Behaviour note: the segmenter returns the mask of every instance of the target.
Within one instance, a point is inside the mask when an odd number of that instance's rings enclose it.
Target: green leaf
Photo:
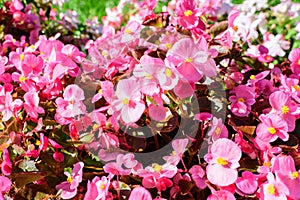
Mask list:
[[[235,4],[241,4],[245,1],[243,0],[232,0],[232,3]]]
[[[293,3],[300,3],[300,0],[292,0]]]
[[[268,0],[268,5],[271,6],[275,6],[279,4],[280,4],[280,0]]]

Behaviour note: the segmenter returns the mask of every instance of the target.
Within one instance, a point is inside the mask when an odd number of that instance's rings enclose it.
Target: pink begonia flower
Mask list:
[[[58,121],[58,122],[63,124],[67,124],[71,122],[71,118],[85,113],[86,109],[85,105],[81,102],[85,99],[84,92],[79,86],[73,84],[67,86],[63,94],[63,98],[60,97],[56,99],[57,108],[55,117]]]
[[[262,114],[258,117],[261,121],[261,122],[257,127],[256,131],[257,137],[266,142],[271,142],[275,141],[278,137],[284,141],[287,141],[289,137],[288,130],[288,126],[286,122],[279,116],[276,114],[270,114],[268,115]]]
[[[3,162],[1,164],[1,170],[3,174],[7,176],[11,175],[12,171],[12,164],[10,159],[8,150],[5,148],[4,147],[3,154]]]
[[[258,188],[258,184],[257,177],[252,173],[248,171],[244,171],[242,174],[242,177],[238,177],[237,181],[236,179],[236,184],[237,188],[242,195],[247,195],[254,194]]]
[[[277,34],[275,37],[274,35],[270,33],[266,33],[265,35],[264,33],[264,41],[263,45],[269,50],[269,55],[273,57],[278,56],[282,57],[285,56],[285,51],[283,50],[288,50],[290,46],[290,42],[286,40],[284,40],[284,36],[281,34]]]
[[[191,82],[195,82],[201,79],[205,75],[209,77],[215,76],[217,73],[217,69],[215,61],[213,59],[214,56],[216,56],[214,51],[208,51],[208,45],[205,39],[201,37],[197,44],[190,38],[184,38],[175,43],[172,47],[168,52],[166,56],[166,64],[172,68],[176,66],[178,71],[187,81]]]
[[[138,186],[139,187],[135,187],[131,192],[129,198],[129,200],[138,200],[136,199],[143,200],[152,200],[152,197],[150,192],[146,189],[144,187]]]
[[[296,114],[299,114],[299,110],[298,108],[299,106],[291,99],[289,94],[281,91],[277,91],[273,93],[272,93],[269,98],[270,105],[272,106],[272,110],[271,113],[275,113],[281,116],[284,121],[286,121],[286,122],[288,126],[288,132],[290,132],[294,130],[295,128]]]
[[[149,117],[150,115],[151,119],[158,121],[161,121],[165,119],[166,115],[166,108],[162,105],[158,105],[150,104],[148,107],[149,113]]]
[[[57,148],[54,154],[53,153],[53,158],[56,162],[61,163],[64,161],[64,155],[60,152],[58,152]]]
[[[0,112],[2,113],[3,117],[2,116],[2,121],[8,121],[11,117],[15,116],[16,118],[18,111],[20,111],[21,110],[23,103],[20,99],[15,99],[13,102],[12,96],[10,92],[7,92],[3,95],[5,95],[1,101],[0,99]],[[5,101],[2,101],[3,100]]]
[[[2,176],[0,176],[0,200],[4,200],[7,198],[4,198],[3,194],[9,191],[12,184],[12,183],[9,178]]]
[[[211,113],[206,112],[203,112],[195,114],[194,119],[200,121],[207,121],[211,120],[213,116],[212,115]]]
[[[291,68],[292,72],[298,75],[300,75],[300,48],[296,48],[292,50],[289,55],[288,58],[291,63]]]
[[[282,155],[280,155],[272,159],[273,164],[272,167],[273,172],[275,173],[277,178],[288,188],[289,192],[288,196],[293,199],[300,199],[300,190],[294,189],[300,187],[300,178],[299,173],[300,175],[300,170],[296,171],[294,159],[290,156]]]
[[[83,162],[79,162],[74,165],[71,175],[69,172],[64,172],[64,173],[67,177],[67,181],[65,181],[56,186],[57,191],[58,190],[62,190],[61,197],[64,199],[70,199],[76,196],[77,192],[77,188],[78,186],[82,181],[82,176],[83,172],[82,172],[84,165],[84,163]]]
[[[158,178],[156,178],[152,176],[146,176],[148,177],[144,177],[142,181],[142,185],[146,188],[152,189],[150,188],[156,188],[160,193],[160,191],[164,191],[168,188],[173,186],[173,182],[168,178],[164,177]]]
[[[130,174],[132,170],[134,170],[135,167],[138,167],[138,161],[134,159],[134,154],[130,153],[128,153],[124,155],[122,154],[118,154],[116,158],[116,162],[112,162],[105,164],[104,169],[104,171],[113,175],[126,175]]]
[[[178,1],[178,3],[176,7],[175,13],[177,17],[177,23],[185,28],[189,28],[197,27],[199,23],[203,23],[199,18],[199,17],[201,14],[201,10],[197,8],[196,2],[193,0],[180,0],[182,1]]]
[[[137,83],[135,79],[124,79],[119,81],[117,88],[115,93],[117,98],[112,103],[112,109],[117,119],[121,118],[125,123],[133,123],[139,120],[143,113],[145,109],[145,105],[141,98],[142,98],[140,90],[140,86]]]
[[[35,75],[39,75],[42,72],[44,65],[43,59],[39,56],[35,56],[34,54],[25,54],[24,59],[23,66],[23,70],[24,70],[24,67],[26,71]]]
[[[237,145],[237,144],[230,140],[225,138],[220,138],[213,143],[211,147],[210,151],[204,158],[208,164],[206,168],[207,177],[210,182],[219,186],[227,186],[234,183],[237,179],[238,173],[236,169],[240,166],[239,163],[242,153],[241,149]]]
[[[39,97],[37,92],[28,92],[24,95],[24,99],[25,101],[23,105],[25,110],[29,116],[35,119],[39,118],[38,117],[38,114],[40,114],[44,113],[44,109],[43,108],[39,106]]]
[[[228,136],[228,131],[226,127],[222,122],[222,120],[220,117],[219,119],[215,117],[214,116],[211,122],[211,127],[207,134],[209,136],[211,136],[212,140],[215,141],[220,138],[227,138]]]
[[[191,173],[192,179],[193,179],[195,183],[198,188],[203,189],[207,187],[206,183],[204,182],[208,179],[205,176],[205,169],[204,171],[200,165],[194,165],[189,171],[190,175]]]
[[[100,180],[100,178],[96,176],[92,181],[88,181],[87,190],[86,194],[85,195],[84,200],[92,200],[90,199],[97,200],[106,200],[106,197],[108,193],[108,189],[110,184],[110,180],[107,177],[103,176],[102,176]]]
[[[281,86],[279,86],[279,90],[280,90],[288,94],[291,94],[291,97],[296,101],[299,103],[300,101],[300,89],[299,82],[298,78],[288,78],[284,75],[283,77],[283,74],[280,78]]]
[[[260,199],[263,200],[287,200],[287,195],[289,194],[289,190],[277,177],[276,180],[274,176],[270,171],[267,176],[267,182],[263,184],[262,183],[261,190]]]
[[[141,24],[137,21],[130,21],[126,26],[122,28],[121,33],[121,43],[127,43],[133,41],[135,39],[137,39],[141,30]]]
[[[238,85],[232,92],[236,94],[231,96],[230,95],[229,100],[232,102],[230,108],[231,106],[231,111],[236,115],[242,117],[248,116],[251,110],[251,104],[252,106],[255,102],[255,95],[254,88],[243,85]]]
[[[172,146],[174,150],[173,150],[171,155],[169,156],[164,156],[163,159],[167,161],[169,163],[176,166],[180,161],[181,160],[184,153],[188,144],[189,140],[187,139],[177,139],[172,141]]]
[[[216,191],[211,194],[207,199],[208,200],[234,200],[236,199],[233,194],[229,192],[226,190],[218,190],[220,191]]]
[[[262,80],[269,75],[270,71],[264,71],[262,72],[261,72],[255,75],[251,75],[249,81],[248,79],[248,83],[246,83],[250,86],[255,86],[257,82],[261,81]]]

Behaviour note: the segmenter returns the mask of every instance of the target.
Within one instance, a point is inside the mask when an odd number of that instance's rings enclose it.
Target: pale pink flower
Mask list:
[[[135,187],[131,192],[129,198],[129,200],[138,200],[136,199],[143,200],[152,200],[152,197],[149,191],[144,188],[145,187],[137,186],[139,187]]]
[[[294,159],[290,156],[282,155],[280,155],[272,159],[273,164],[272,167],[273,172],[275,173],[277,178],[288,188],[289,192],[288,196],[293,199],[300,199],[300,191],[294,188],[299,188],[300,186],[300,175],[299,177],[300,170],[296,170],[295,165]]]
[[[135,79],[124,79],[119,81],[117,88],[115,93],[117,98],[112,102],[112,109],[117,119],[121,118],[125,123],[132,123],[138,121],[145,109],[145,105],[141,98],[142,98],[141,92],[140,91],[140,87],[137,83]]]
[[[9,191],[12,184],[12,183],[9,178],[2,176],[0,176],[0,200],[4,200],[7,198],[4,198],[3,194]]]
[[[228,131],[226,127],[222,122],[222,120],[220,117],[219,119],[215,117],[214,116],[211,122],[211,127],[207,134],[209,136],[211,136],[212,140],[215,141],[220,138],[227,138],[228,136]]]
[[[177,17],[177,23],[185,28],[190,28],[197,27],[199,23],[203,24],[203,23],[199,18],[199,17],[201,14],[201,13],[200,9],[198,9],[195,1],[193,0],[180,0],[182,1],[178,1],[178,3],[176,7],[175,13]]]
[[[189,140],[187,139],[177,139],[172,141],[172,146],[174,150],[170,156],[164,156],[163,159],[167,161],[167,162],[176,166],[180,161],[182,158],[188,144]]]
[[[236,199],[233,194],[229,192],[226,190],[218,190],[220,191],[216,191],[211,194],[207,199],[208,200],[234,200]]]
[[[194,165],[189,171],[190,175],[191,173],[192,179],[193,179],[195,183],[198,188],[203,189],[207,187],[206,183],[204,182],[208,179],[205,176],[205,172],[200,165]]]
[[[20,99],[15,99],[13,102],[12,96],[10,92],[5,92],[5,95],[1,101],[0,99],[0,112],[2,113],[3,117],[2,116],[2,121],[8,121],[12,116],[16,117],[18,112],[19,111],[21,110],[23,103]],[[3,100],[5,101],[2,101]]]
[[[57,185],[56,188],[58,190],[62,190],[61,197],[64,199],[70,199],[76,196],[77,192],[77,188],[82,181],[82,176],[83,172],[82,172],[84,165],[84,163],[83,162],[79,162],[75,164],[71,174],[68,172],[64,172],[64,173],[67,177],[67,181],[65,181]]]
[[[293,49],[290,53],[288,57],[291,63],[291,68],[292,72],[298,75],[300,75],[300,48],[297,48]]]
[[[214,51],[208,51],[208,45],[205,39],[202,36],[197,44],[190,38],[184,38],[175,43],[169,51],[168,50],[166,61],[167,66],[173,67],[176,66],[178,71],[184,78],[190,82],[195,82],[201,79],[205,75],[209,77],[215,76],[217,72],[217,68],[213,57],[216,56]]]
[[[106,200],[106,197],[108,193],[108,189],[110,184],[110,180],[107,177],[103,176],[102,176],[100,180],[100,178],[96,176],[92,181],[88,181],[87,190],[86,194],[85,195],[84,200],[92,200],[90,199],[97,200]]]
[[[38,117],[38,114],[41,114],[45,112],[43,108],[39,106],[39,97],[37,92],[28,92],[24,95],[24,99],[25,101],[23,105],[25,110],[29,116],[35,119],[39,118]]]
[[[278,137],[283,140],[286,141],[287,141],[289,137],[287,123],[279,116],[275,114],[271,114],[267,115],[263,114],[259,116],[259,118],[261,121],[261,122],[257,127],[256,131],[257,137],[266,142],[271,142],[275,141]]]
[[[288,188],[279,180],[276,177],[276,180],[274,176],[270,171],[267,176],[267,180],[269,180],[261,186],[261,190],[260,199],[263,200],[287,200],[287,195],[289,192]]]
[[[207,177],[210,182],[217,185],[222,186],[227,186],[234,183],[237,179],[238,175],[237,169],[239,166],[239,161],[242,154],[241,149],[237,145],[237,144],[230,140],[225,138],[220,138],[213,143],[211,147],[210,151],[206,156],[205,154],[205,159],[208,164],[206,168]]]

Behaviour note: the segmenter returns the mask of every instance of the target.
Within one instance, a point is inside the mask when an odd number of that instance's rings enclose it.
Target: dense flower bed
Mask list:
[[[108,9],[101,26],[96,18],[82,25],[77,19],[75,10],[57,14],[49,1],[29,1],[11,0],[1,4],[0,17],[1,24],[0,65],[0,150],[1,156],[0,199],[74,199],[117,200],[210,199],[300,199],[300,158],[299,149],[300,87],[299,83],[300,69],[300,4],[287,0],[278,1],[182,0],[172,0],[158,13],[154,12],[158,2],[154,0],[139,1],[123,0],[114,9]]]

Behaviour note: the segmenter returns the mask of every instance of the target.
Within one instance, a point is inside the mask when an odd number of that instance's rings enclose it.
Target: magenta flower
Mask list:
[[[222,122],[222,119],[218,119],[215,117],[214,116],[211,123],[211,127],[207,134],[209,136],[211,136],[212,140],[215,141],[220,138],[227,138],[228,136],[228,131],[226,127]]]
[[[290,53],[288,57],[291,63],[291,68],[292,72],[298,75],[300,74],[300,48],[297,48],[293,49]]]
[[[5,199],[3,195],[5,193],[9,191],[12,183],[9,178],[2,176],[0,176],[0,200],[4,200]]]
[[[190,28],[197,27],[199,23],[203,23],[204,22],[200,21],[199,17],[201,14],[201,13],[200,9],[197,9],[197,6],[195,1],[193,0],[181,0],[180,2],[179,0],[176,8],[177,8],[175,12],[177,16],[177,23],[185,28]]]
[[[299,112],[298,109],[298,105],[291,99],[289,94],[281,91],[276,91],[270,95],[269,101],[272,107],[273,108],[271,112],[280,115],[287,124],[288,126],[288,132],[290,132],[294,130],[295,128],[295,123],[296,119],[295,115],[300,113]]]
[[[198,188],[203,189],[207,187],[205,186],[207,186],[205,182],[208,179],[205,176],[205,172],[200,165],[194,165],[189,171],[190,175],[191,173],[192,179],[193,179],[195,183]]]
[[[76,196],[77,192],[77,188],[79,184],[82,180],[82,172],[84,165],[84,163],[83,162],[79,162],[74,165],[74,167],[71,173],[67,172],[63,173],[67,176],[67,181],[65,181],[56,186],[57,191],[58,190],[62,190],[61,197],[64,199],[70,199]]]
[[[152,197],[149,191],[144,188],[145,187],[137,186],[139,187],[135,187],[131,192],[130,197],[129,195],[129,200],[138,200],[136,199],[143,200],[152,200]]]
[[[267,180],[269,180],[261,186],[261,192],[260,199],[263,200],[285,200],[287,199],[287,195],[289,192],[288,188],[278,179],[276,177],[276,180],[274,176],[270,171],[267,176]]]
[[[243,85],[241,85],[237,86],[232,92],[235,93],[235,97],[234,95],[229,97],[229,99],[232,103],[230,107],[232,112],[236,115],[242,117],[248,116],[251,110],[251,104],[252,106],[255,102],[255,95],[254,88]]]
[[[103,176],[102,176],[100,180],[100,178],[96,176],[92,181],[88,181],[87,190],[86,194],[85,195],[84,200],[92,200],[90,199],[97,200],[106,200],[106,197],[108,193],[108,189],[110,184],[110,180],[107,177]]]
[[[1,164],[1,170],[3,174],[7,176],[11,175],[12,171],[12,164],[10,159],[8,150],[5,148],[3,151],[3,162]]]
[[[24,95],[24,99],[25,101],[23,105],[25,110],[29,116],[35,119],[39,118],[38,117],[38,114],[40,114],[44,113],[44,109],[43,108],[39,106],[39,97],[37,92],[28,92]]]
[[[115,93],[117,98],[112,103],[112,110],[114,111],[117,119],[121,118],[125,123],[132,123],[138,121],[145,109],[145,105],[141,98],[140,86],[137,83],[135,79],[124,79],[119,81],[118,85]]]
[[[258,183],[257,179],[259,179],[254,174],[248,171],[244,171],[242,174],[242,177],[238,177],[237,181],[236,182],[237,189],[239,190],[239,193],[250,195],[250,194],[254,194],[258,188]]]
[[[274,158],[273,167],[273,171],[276,175],[277,178],[288,188],[289,192],[288,196],[293,199],[300,199],[300,190],[294,189],[300,187],[300,178],[299,173],[300,175],[300,170],[296,171],[294,159],[291,156],[281,155]]]
[[[176,66],[178,71],[184,78],[190,82],[195,82],[201,79],[205,75],[209,77],[215,76],[217,72],[216,64],[212,57],[215,56],[213,52],[208,50],[208,44],[204,38],[200,38],[200,42],[196,44],[191,38],[183,38],[174,44],[167,54],[166,62],[167,66],[173,67]]]
[[[219,186],[227,186],[234,183],[237,179],[238,175],[237,169],[239,166],[239,161],[242,154],[241,149],[237,145],[237,144],[230,140],[225,138],[220,138],[213,143],[210,150],[210,154],[205,155],[205,159],[208,164],[206,169],[207,177],[210,182]]]

